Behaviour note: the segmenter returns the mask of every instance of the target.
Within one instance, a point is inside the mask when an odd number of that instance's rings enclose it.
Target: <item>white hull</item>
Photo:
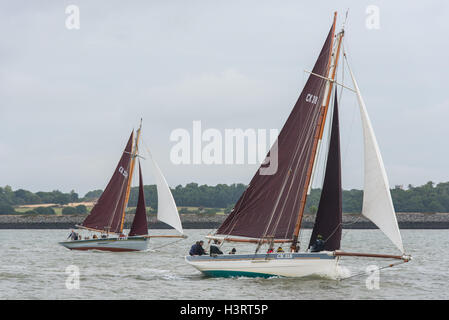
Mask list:
[[[253,277],[271,277],[275,276],[288,277],[297,277],[316,276],[332,278],[337,278],[338,274],[338,258],[333,256],[333,252],[322,252],[318,253],[289,253],[230,255],[218,255],[214,257],[206,256],[186,256],[185,261],[206,275],[216,277],[244,276]]]
[[[137,237],[129,237],[120,239],[118,238],[96,239],[84,240],[77,240],[60,242],[61,245],[71,250],[96,250],[117,252],[136,251],[143,251],[148,249],[149,242],[149,238],[136,236]]]

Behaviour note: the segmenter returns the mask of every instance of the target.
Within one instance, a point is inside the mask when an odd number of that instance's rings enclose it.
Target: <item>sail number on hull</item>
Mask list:
[[[278,259],[292,259],[293,257],[292,253],[278,253],[276,257]]]

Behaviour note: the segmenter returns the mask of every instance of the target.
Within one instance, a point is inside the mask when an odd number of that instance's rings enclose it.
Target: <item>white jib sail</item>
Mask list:
[[[153,158],[151,154],[150,155],[151,162],[153,166],[153,174],[156,181],[158,200],[158,207],[157,218],[158,220],[168,224],[174,228],[178,231],[183,234],[183,230],[179,215],[174,199],[167,183],[159,167]]]
[[[360,110],[364,135],[364,190],[362,214],[368,218],[379,227],[381,231],[385,234],[402,253],[404,253],[403,245],[390,192],[388,180],[383,162],[372,126],[367,112],[366,107],[354,76],[351,70],[348,66],[357,96]]]

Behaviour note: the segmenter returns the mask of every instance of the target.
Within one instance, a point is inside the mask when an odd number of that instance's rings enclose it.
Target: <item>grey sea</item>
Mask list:
[[[205,237],[211,230],[186,230],[187,239],[151,239],[150,251],[123,253],[69,251],[57,243],[67,237],[70,230],[0,230],[0,299],[154,299],[158,300],[177,299],[200,300],[223,299],[261,300],[308,299],[348,299],[449,299],[449,239],[447,230],[401,230],[406,251],[414,257],[411,262],[374,272],[368,272],[376,266],[381,268],[393,262],[382,259],[350,258],[345,256],[340,262],[342,277],[352,277],[342,280],[315,278],[288,279],[284,278],[208,278],[183,261],[192,243]],[[342,247],[345,251],[398,254],[394,247],[379,230],[343,230]],[[238,252],[254,252],[254,246],[227,244],[221,250],[228,251],[235,247]],[[301,240],[305,246],[311,230],[303,230]],[[168,234],[171,230],[150,230],[151,234]]]

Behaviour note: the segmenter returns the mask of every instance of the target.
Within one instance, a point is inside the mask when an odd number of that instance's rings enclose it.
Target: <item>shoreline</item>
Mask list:
[[[85,214],[79,214],[77,215],[56,216],[54,215],[0,215],[0,229],[69,229],[76,228],[75,225],[82,223],[86,216]],[[449,213],[398,213],[397,218],[400,229],[449,229]],[[211,215],[181,214],[181,220],[184,229],[217,229],[228,215]],[[343,229],[378,229],[373,223],[359,214],[343,214]],[[157,221],[155,215],[148,215],[148,225],[149,229],[171,229],[171,227],[162,222]],[[308,229],[313,228],[315,215],[305,214],[303,220],[303,228]],[[125,229],[130,228],[134,215],[129,213],[125,218]]]

